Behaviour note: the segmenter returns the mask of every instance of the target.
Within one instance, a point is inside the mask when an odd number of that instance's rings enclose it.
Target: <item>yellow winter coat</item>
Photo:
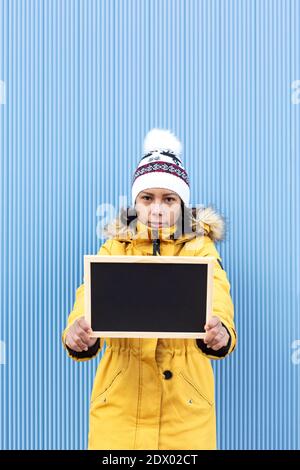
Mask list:
[[[214,387],[214,377],[210,359],[220,359],[230,354],[236,346],[236,333],[234,323],[234,308],[230,293],[230,285],[225,271],[222,267],[221,258],[213,242],[222,239],[224,231],[224,219],[209,207],[199,210],[197,217],[199,231],[197,235],[190,234],[182,236],[178,239],[172,239],[176,226],[160,229],[160,254],[175,256],[212,256],[216,258],[214,273],[213,302],[213,314],[219,317],[230,334],[229,346],[218,351],[207,348],[203,340],[187,339],[102,338],[87,352],[77,353],[69,349],[64,343],[68,327],[79,317],[84,315],[84,284],[77,288],[75,303],[62,336],[64,346],[69,356],[77,361],[84,361],[96,356],[106,342],[106,349],[97,369],[90,401],[90,409],[88,449],[169,449],[184,450],[216,449],[216,425]],[[97,253],[103,255],[152,255],[153,251],[151,235],[149,227],[137,221],[135,234],[117,220],[108,226],[107,233],[109,237]]]

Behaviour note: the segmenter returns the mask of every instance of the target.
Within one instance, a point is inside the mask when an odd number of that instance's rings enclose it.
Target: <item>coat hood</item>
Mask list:
[[[198,236],[208,235],[214,242],[217,241],[223,240],[225,235],[225,221],[224,216],[220,214],[211,206],[192,208],[193,218],[193,230],[187,233],[181,234],[180,237],[177,237],[179,242],[184,242]],[[123,241],[129,241],[138,238],[139,234],[137,230],[137,223],[138,219],[135,217],[128,217],[128,209],[122,209],[120,213],[117,217],[106,224],[103,229],[103,234],[105,238],[116,239]]]

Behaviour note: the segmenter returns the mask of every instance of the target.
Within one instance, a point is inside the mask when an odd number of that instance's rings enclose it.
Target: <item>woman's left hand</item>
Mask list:
[[[220,319],[216,316],[212,316],[209,320],[205,325],[206,335],[205,333],[204,342],[207,346],[207,347],[211,348],[216,351],[227,345],[230,337],[226,328],[222,324]]]

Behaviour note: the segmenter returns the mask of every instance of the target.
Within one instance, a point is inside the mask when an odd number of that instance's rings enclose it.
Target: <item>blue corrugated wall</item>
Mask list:
[[[223,449],[299,449],[300,307],[299,175],[300,99],[300,1],[293,0],[0,0],[0,198],[1,202],[0,257],[0,447],[10,449],[66,449],[85,448],[87,443],[89,397],[97,362],[78,364],[68,359],[62,348],[60,336],[74,301],[75,290],[83,279],[83,255],[96,252],[104,240],[98,237],[99,206],[106,203],[118,209],[119,195],[130,196],[131,176],[141,154],[143,137],[152,126],[172,129],[184,143],[184,163],[190,175],[193,204],[211,204],[227,218],[227,238],[218,247],[231,283],[239,341],[237,349],[231,357],[215,364],[219,447]]]

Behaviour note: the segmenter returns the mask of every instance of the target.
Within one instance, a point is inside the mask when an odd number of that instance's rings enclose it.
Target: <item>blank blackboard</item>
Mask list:
[[[205,333],[204,326],[211,311],[211,300],[213,257],[173,257],[149,256],[145,257],[137,256],[116,257],[98,256],[85,256],[85,295],[86,317],[91,326],[95,336],[111,337],[202,337]]]

